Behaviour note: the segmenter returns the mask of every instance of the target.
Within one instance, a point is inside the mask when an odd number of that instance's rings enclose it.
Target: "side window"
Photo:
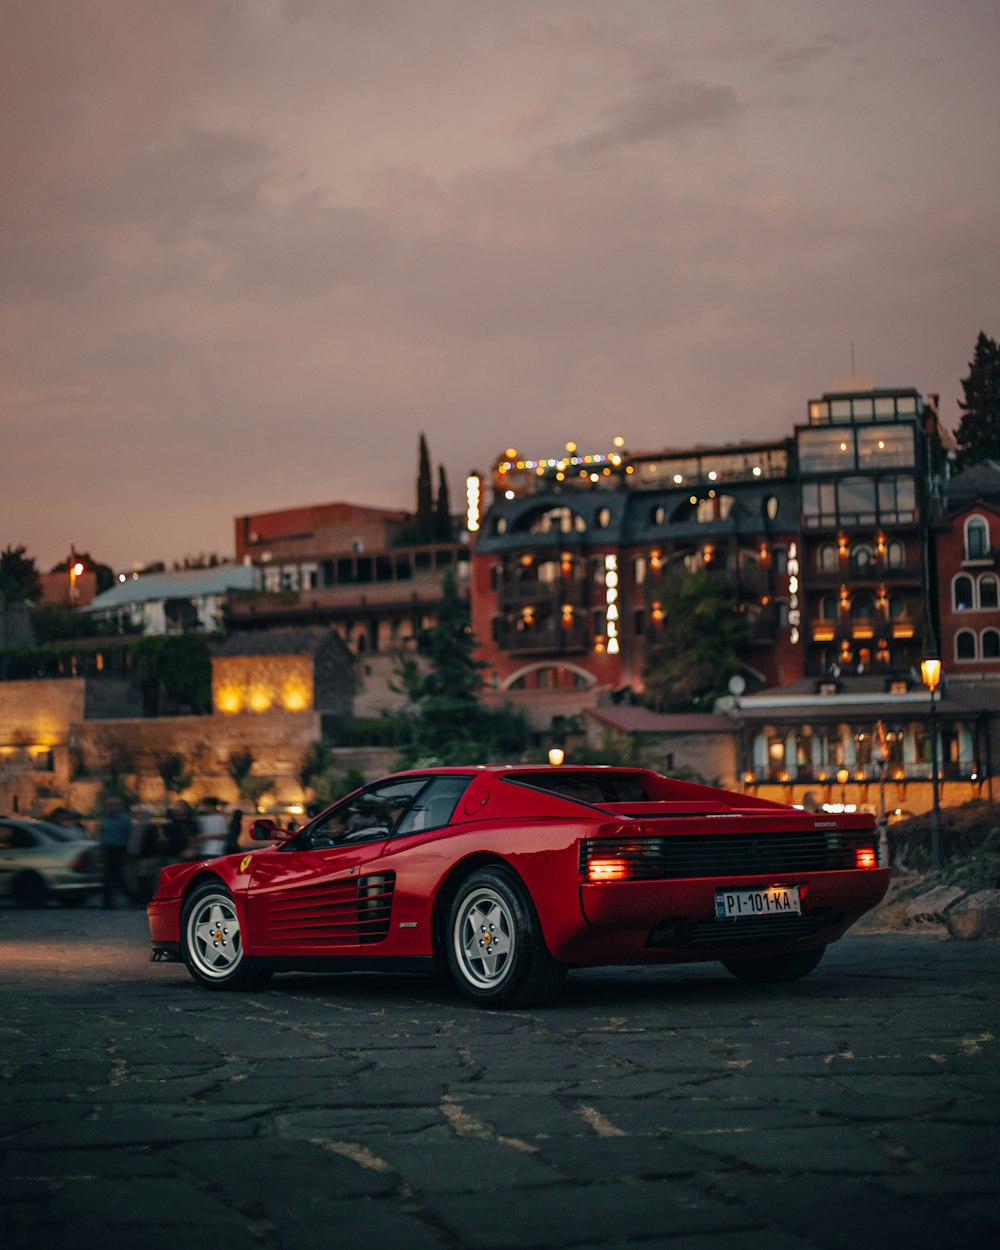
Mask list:
[[[448,824],[460,798],[473,779],[467,776],[436,777],[419,795],[396,830],[396,836],[443,827]]]
[[[426,779],[417,777],[380,784],[367,788],[329,811],[308,833],[308,846],[313,849],[323,848],[345,843],[373,841],[388,837],[413,799],[426,783]]]

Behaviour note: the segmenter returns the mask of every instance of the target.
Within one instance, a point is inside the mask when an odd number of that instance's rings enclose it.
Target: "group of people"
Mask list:
[[[170,808],[165,821],[159,824],[151,819],[133,822],[120,797],[112,796],[107,799],[98,829],[98,840],[101,847],[103,871],[103,906],[113,908],[120,893],[147,898],[153,894],[160,869],[165,863],[212,858],[238,850],[242,830],[243,812],[235,806],[227,818],[218,799],[205,799],[196,813],[186,800],[176,800]],[[126,866],[130,860],[129,884],[126,888]]]

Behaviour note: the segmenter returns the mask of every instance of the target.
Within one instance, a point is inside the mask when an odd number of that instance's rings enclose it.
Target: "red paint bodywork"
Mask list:
[[[223,881],[236,903],[247,960],[270,960],[305,969],[334,959],[403,961],[438,958],[447,900],[461,879],[484,862],[504,862],[516,872],[531,895],[548,949],[557,960],[576,967],[748,958],[826,945],[882,899],[889,882],[888,868],[705,873],[670,878],[592,882],[581,872],[581,839],[629,840],[636,845],[654,837],[669,851],[671,838],[730,837],[734,839],[800,835],[822,842],[841,837],[878,848],[872,816],[810,813],[742,794],[671,780],[646,770],[523,767],[425,769],[396,777],[469,777],[469,784],[447,826],[376,841],[318,849],[298,849],[299,841],[166,868],[148,910],[153,952],[177,955],[183,901],[193,886],[209,877]],[[751,888],[777,884],[799,886],[803,915],[824,917],[816,933],[747,943],[742,921],[715,921],[716,888]],[[649,796],[647,802],[591,805],[537,788],[569,773],[578,776],[607,774],[636,780]],[[358,926],[358,881],[393,881],[389,919],[383,936],[362,935]],[[672,925],[703,926],[708,946],[682,940],[664,945],[653,932]],[[717,925],[728,925],[734,941],[719,940]]]

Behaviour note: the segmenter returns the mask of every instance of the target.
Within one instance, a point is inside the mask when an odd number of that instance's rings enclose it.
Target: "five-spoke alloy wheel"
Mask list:
[[[262,977],[246,967],[239,919],[233,899],[221,883],[206,882],[194,890],[184,904],[181,920],[181,954],[191,975],[202,984],[215,989],[246,989],[257,983]]]
[[[547,950],[532,900],[515,872],[501,865],[477,870],[461,884],[451,904],[447,934],[447,955],[450,972],[462,993],[485,1006],[524,1006],[542,1003],[556,995],[566,972]]]

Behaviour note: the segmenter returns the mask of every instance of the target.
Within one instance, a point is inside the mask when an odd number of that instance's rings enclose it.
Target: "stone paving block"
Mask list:
[[[282,1137],[295,1140],[317,1137],[332,1137],[356,1140],[365,1133],[380,1136],[391,1133],[403,1135],[417,1135],[432,1133],[443,1137],[451,1133],[438,1106],[411,1108],[380,1108],[376,1109],[343,1107],[296,1111],[279,1110],[270,1118],[271,1130]]]
[[[395,1138],[365,1137],[365,1143],[377,1157],[387,1162],[407,1186],[428,1195],[450,1193],[480,1193],[498,1190],[525,1190],[562,1183],[564,1179],[541,1157],[496,1140],[457,1138],[453,1135],[449,1140],[420,1140],[408,1143]]]
[[[183,1143],[166,1148],[165,1153],[174,1166],[193,1176],[209,1178],[228,1203],[249,1209],[255,1206],[267,1214],[299,1205],[306,1206],[343,1199],[385,1196],[395,1191],[399,1182],[397,1176],[363,1166],[344,1155],[308,1142],[258,1138],[251,1141],[236,1141],[225,1144],[225,1166],[220,1170],[218,1147],[210,1143]]]
[[[496,1134],[530,1140],[536,1137],[579,1133],[585,1125],[576,1104],[565,1105],[552,1096],[543,1099],[507,1097],[484,1099],[474,1096],[460,1096],[451,1103],[473,1119],[483,1123]]]
[[[707,1135],[737,1131],[745,1133],[760,1128],[793,1128],[806,1127],[816,1122],[811,1108],[788,1106],[776,1108],[763,1106],[755,1107],[706,1099],[655,1099],[622,1101],[594,1100],[592,1105],[613,1125],[630,1134],[659,1136],[676,1133],[695,1132]]]
[[[394,1199],[361,1198],[353,1201],[324,1203],[316,1208],[287,1204],[270,1217],[277,1231],[277,1245],[294,1250],[298,1247],[327,1247],[331,1250],[440,1250],[448,1245],[438,1234],[433,1222],[415,1202],[406,1206]]]
[[[541,1158],[555,1167],[563,1178],[582,1184],[691,1176],[697,1173],[720,1168],[720,1158],[687,1141],[651,1136],[595,1136],[561,1136],[538,1141],[537,1145]]]
[[[170,1120],[102,1119],[62,1124],[37,1126],[10,1138],[10,1146],[17,1150],[56,1150],[158,1145],[174,1141],[216,1140],[222,1142],[237,1138],[254,1136],[258,1130],[253,1123],[217,1123],[210,1120]]]
[[[101,1177],[106,1179],[173,1175],[177,1172],[170,1160],[156,1151],[144,1148],[129,1147],[121,1150],[108,1149],[97,1152],[90,1150],[60,1150],[20,1152],[11,1150],[0,1155],[0,1180],[18,1182],[5,1190],[4,1201],[13,1193],[20,1194],[23,1185],[35,1180],[52,1182],[71,1177]]]
[[[945,1168],[971,1172],[990,1172],[1000,1175],[1000,1136],[994,1126],[975,1124],[957,1124],[935,1120],[921,1122],[918,1131],[900,1124],[885,1124],[880,1131],[880,1136],[885,1140],[899,1146],[908,1154],[933,1170]]]
[[[679,1135],[680,1139],[762,1171],[821,1173],[861,1176],[877,1175],[901,1170],[901,1165],[886,1151],[873,1144],[853,1126],[823,1127],[805,1128],[760,1128],[753,1132],[737,1131],[713,1133],[709,1136],[687,1133]]]
[[[76,1222],[109,1226],[192,1226],[204,1230],[213,1241],[219,1238],[221,1226],[246,1224],[242,1216],[217,1197],[204,1192],[190,1180],[173,1177],[138,1177],[126,1182],[108,1183],[102,1179],[85,1180],[67,1179],[51,1190],[47,1206],[47,1217],[53,1221],[64,1220],[69,1226]]]
[[[877,1247],[904,1247],[908,1250],[940,1250],[964,1244],[962,1228],[937,1211],[929,1211],[913,1200],[902,1201],[870,1184],[838,1178],[798,1175],[791,1179],[731,1173],[718,1178],[712,1192],[730,1195],[747,1209],[773,1221],[784,1230],[804,1237],[821,1250],[873,1250]]]
[[[761,1225],[760,1218],[696,1192],[676,1181],[642,1182],[631,1184],[594,1185],[583,1187],[568,1185],[538,1191],[535,1197],[512,1205],[509,1194],[442,1195],[428,1200],[428,1208],[457,1239],[464,1250],[530,1250],[587,1244],[604,1245],[642,1239],[644,1248],[651,1238],[696,1233],[706,1234]]]

